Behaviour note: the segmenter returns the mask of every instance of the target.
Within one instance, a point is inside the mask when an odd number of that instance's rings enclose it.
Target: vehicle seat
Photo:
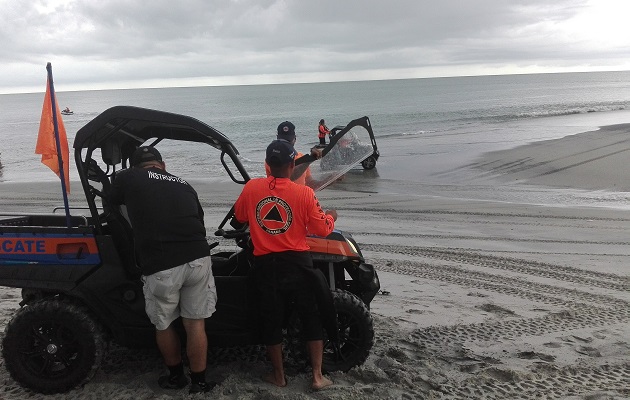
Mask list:
[[[132,228],[127,219],[123,216],[118,207],[113,207],[105,214],[105,219],[114,243],[118,251],[120,259],[129,277],[135,279],[141,277],[141,270],[137,263],[135,253],[135,248]]]
[[[141,270],[137,263],[135,253],[135,248],[133,236],[133,231],[131,225],[119,206],[115,205],[109,204],[108,197],[111,190],[111,184],[110,179],[100,167],[94,162],[90,164],[90,172],[92,180],[98,181],[102,185],[102,189],[100,193],[103,207],[103,212],[100,217],[104,224],[104,228],[111,236],[125,270],[130,278],[135,279],[141,277]]]

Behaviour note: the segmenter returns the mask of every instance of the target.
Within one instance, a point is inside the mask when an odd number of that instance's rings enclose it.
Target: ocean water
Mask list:
[[[305,151],[317,142],[317,123],[323,117],[329,127],[343,125],[353,119],[366,115],[370,117],[381,156],[371,176],[374,180],[371,191],[393,181],[411,182],[407,191],[431,190],[448,185],[464,186],[470,177],[464,172],[453,174],[444,173],[470,161],[484,152],[512,147],[531,142],[560,137],[594,129],[601,125],[630,122],[630,71],[618,72],[519,75],[275,85],[56,92],[60,108],[70,107],[75,114],[63,117],[71,147],[77,130],[101,112],[114,105],[130,105],[158,109],[192,116],[218,129],[233,141],[251,175],[260,176],[263,172],[264,148],[275,136],[275,129],[280,122],[288,119],[296,125],[298,138],[296,149]],[[0,95],[0,161],[3,165],[0,182],[34,182],[56,180],[56,176],[40,163],[34,152],[45,87],[43,76],[42,93]],[[218,165],[218,152],[197,146],[164,154],[169,170],[189,179],[229,179]],[[484,189],[478,188],[464,196],[480,196]],[[77,179],[76,166],[71,164],[71,178]],[[396,190],[405,190],[402,184]]]

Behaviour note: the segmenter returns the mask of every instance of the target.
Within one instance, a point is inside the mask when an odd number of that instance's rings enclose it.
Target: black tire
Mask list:
[[[349,292],[341,290],[333,290],[333,297],[337,314],[340,340],[337,349],[329,340],[325,340],[324,345],[323,370],[327,372],[340,371],[345,372],[356,366],[363,364],[367,358],[374,342],[374,336],[373,321],[368,308],[363,301],[353,294]]]
[[[2,353],[7,369],[14,380],[24,387],[44,394],[65,392],[88,381],[97,371],[103,358],[104,342],[100,327],[89,315],[85,309],[66,301],[56,299],[42,301],[26,306],[19,310],[6,327]]]
[[[369,156],[361,162],[362,167],[366,170],[370,170],[374,168],[375,168],[377,160],[376,159],[374,156]]]

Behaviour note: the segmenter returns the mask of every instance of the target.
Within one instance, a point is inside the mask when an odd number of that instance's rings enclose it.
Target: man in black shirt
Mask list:
[[[113,205],[125,204],[133,230],[138,262],[142,271],[147,315],[156,328],[156,340],[170,374],[159,378],[159,385],[164,388],[179,389],[189,384],[182,364],[180,340],[171,323],[181,315],[188,342],[186,348],[190,366],[191,387],[190,393],[207,392],[215,385],[205,381],[207,349],[207,339],[204,319],[211,316],[215,310],[216,300],[216,290],[211,268],[210,249],[207,242],[202,209],[196,192],[186,181],[167,172],[160,153],[153,147],[141,146],[132,154],[130,168],[119,173],[113,183],[110,200]]]

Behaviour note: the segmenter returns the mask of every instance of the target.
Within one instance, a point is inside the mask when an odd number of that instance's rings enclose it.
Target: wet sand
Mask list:
[[[630,293],[630,211],[611,207],[577,207],[564,204],[542,205],[474,198],[458,195],[450,197],[443,187],[438,196],[423,190],[396,191],[407,183],[379,182],[378,177],[353,172],[318,195],[324,207],[339,210],[338,228],[353,233],[369,263],[374,264],[381,278],[382,291],[372,302],[376,341],[367,363],[346,373],[331,373],[335,386],[321,392],[310,392],[308,374],[290,369],[287,388],[276,388],[259,380],[267,365],[259,352],[244,349],[211,353],[208,376],[222,382],[206,398],[227,399],[513,399],[630,399]],[[597,190],[627,190],[629,125],[623,125],[489,154],[465,167],[498,193],[521,187],[549,187]],[[62,395],[44,397],[53,399],[80,398],[110,399],[149,398],[188,398],[187,392],[165,392],[156,385],[162,361],[155,352],[112,348],[95,378],[84,387]],[[4,184],[0,184],[1,211],[46,211],[61,203],[56,185]],[[237,185],[194,182],[206,211],[206,223],[211,234],[240,190]],[[21,389],[8,375],[0,359],[0,399],[45,398]],[[3,288],[0,292],[0,324],[4,326],[18,307],[19,291]],[[77,184],[70,203],[81,204]],[[422,184],[407,186],[422,189]],[[223,242],[220,249],[231,245]]]
[[[598,130],[587,132],[558,139],[538,142],[512,149],[486,154],[478,163],[471,165],[499,177],[504,182],[533,184],[569,188],[578,188],[592,190],[609,190],[623,192],[630,192],[630,124],[620,124],[603,127]]]

